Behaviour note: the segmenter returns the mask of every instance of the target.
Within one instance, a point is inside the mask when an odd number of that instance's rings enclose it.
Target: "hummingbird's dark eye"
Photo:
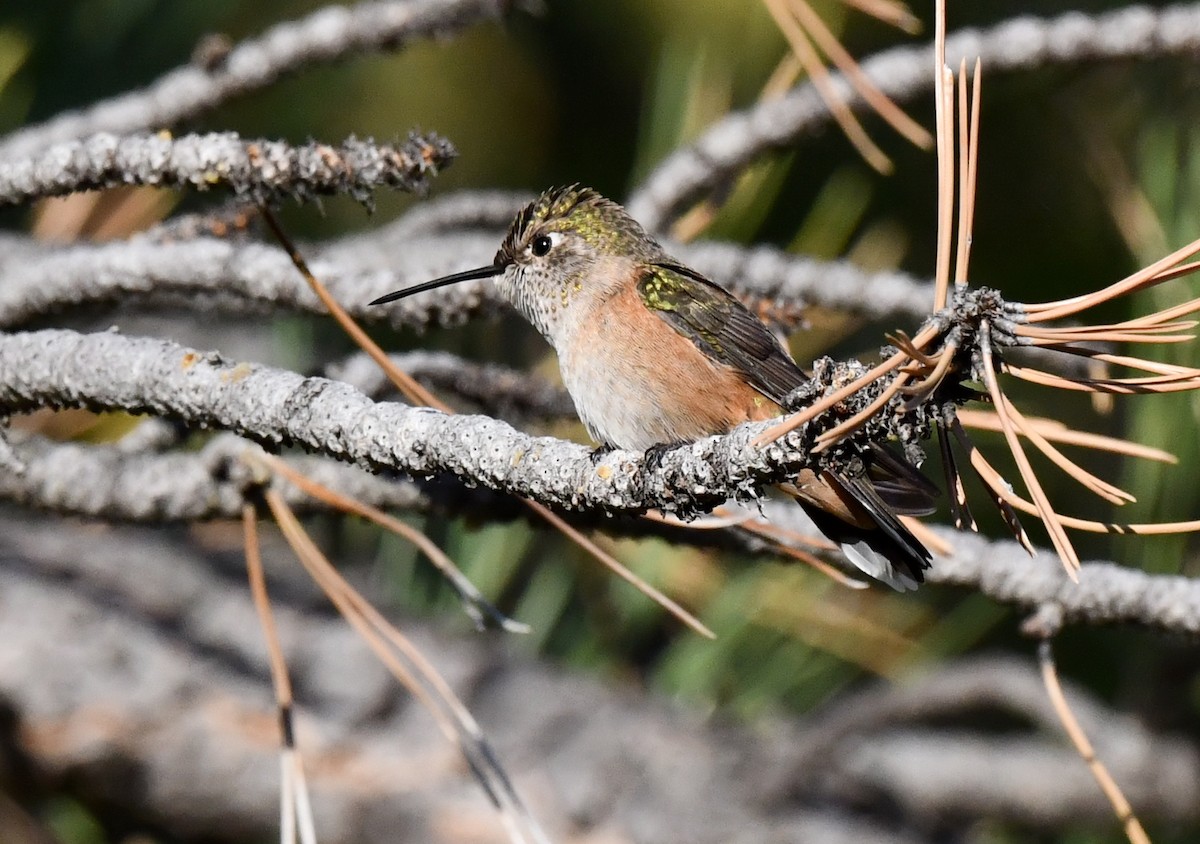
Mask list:
[[[547,235],[541,235],[534,238],[530,247],[533,255],[537,257],[545,256],[550,250],[553,244],[551,237]]]

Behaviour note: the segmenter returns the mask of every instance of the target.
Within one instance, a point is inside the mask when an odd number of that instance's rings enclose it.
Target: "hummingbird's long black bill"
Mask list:
[[[488,278],[502,274],[505,270],[505,265],[495,264],[453,274],[390,293],[371,301],[368,305],[378,305],[387,303],[419,293],[464,281]]]

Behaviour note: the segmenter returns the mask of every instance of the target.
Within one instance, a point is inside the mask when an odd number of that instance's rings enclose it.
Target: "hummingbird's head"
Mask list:
[[[555,345],[567,314],[604,301],[628,282],[634,265],[661,258],[662,249],[622,207],[588,187],[573,186],[550,189],[522,209],[514,220],[494,260],[494,266],[504,268],[496,277],[497,289],[518,308]]]
[[[636,265],[661,259],[664,251],[620,205],[586,187],[574,185],[545,191],[517,214],[491,266],[459,273],[389,294],[371,303],[378,304],[459,281],[494,277],[498,290],[557,347],[574,320],[631,282]]]
[[[572,185],[547,190],[521,210],[515,218],[495,259],[495,265],[555,267],[576,259],[588,260],[605,256],[626,257],[636,260],[652,260],[661,254],[661,250],[642,228],[621,206],[588,187]]]

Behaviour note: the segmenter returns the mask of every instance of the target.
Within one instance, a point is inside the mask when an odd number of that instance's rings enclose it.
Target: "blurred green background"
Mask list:
[[[669,151],[727,111],[753,103],[787,46],[758,0],[614,0],[605,3],[549,2],[541,15],[515,14],[506,25],[481,25],[454,39],[306,70],[264,91],[237,100],[178,130],[235,130],[249,136],[337,142],[351,133],[389,139],[416,127],[441,131],[457,145],[461,157],[434,183],[436,197],[464,188],[536,189],[578,180],[620,199]],[[642,541],[610,543],[622,560],[696,610],[721,636],[715,644],[687,635],[640,596],[603,574],[564,541],[523,524],[482,527],[436,523],[424,525],[496,602],[536,629],[524,644],[559,661],[626,682],[641,682],[697,706],[752,719],[771,712],[806,711],[872,675],[899,679],[957,653],[1008,650],[1031,657],[1033,646],[1015,633],[1022,615],[960,590],[928,588],[915,595],[846,592],[806,569]],[[1073,295],[1110,282],[1200,234],[1196,130],[1200,96],[1195,65],[1181,58],[1046,68],[1016,75],[986,75],[972,280],[1029,301]],[[0,132],[143,85],[186,60],[202,36],[218,31],[237,41],[325,4],[314,2],[96,0],[0,3]],[[867,128],[897,165],[893,176],[874,174],[833,126],[759,165],[706,235],[783,247],[931,277],[934,245],[934,160],[867,116]],[[1084,463],[1139,497],[1119,515],[1123,520],[1180,519],[1198,515],[1196,398],[1184,395],[1123,400],[1103,416],[1077,395],[1016,389],[1025,411],[1177,451],[1181,467],[1123,466],[1111,460]],[[1057,647],[1062,672],[1158,729],[1200,734],[1200,664],[1195,645],[1124,630],[1070,629]],[[409,548],[360,525],[317,521],[344,558],[367,556],[388,585],[388,599],[412,612],[442,614],[451,626],[464,626],[449,597]],[[554,371],[533,331],[515,318],[422,336],[379,334],[395,347],[439,347],[475,357]],[[1166,573],[1198,573],[1192,538],[1129,539],[1077,536],[1082,554]],[[261,328],[275,338],[275,361],[305,370],[349,352],[346,341],[320,321],[286,315]],[[413,201],[382,195],[374,219],[348,201],[288,210],[287,223],[302,237],[319,240],[382,224]],[[911,39],[830,0],[817,6],[857,57]],[[837,323],[795,342],[796,353],[810,358],[829,343],[840,353],[868,354],[891,327]],[[993,23],[1015,14],[1118,8],[1116,3],[951,4],[951,28]],[[72,844],[107,840],[81,807],[58,799],[44,808],[54,827]],[[1112,515],[1048,470],[1049,495],[1069,512],[1098,519]],[[1183,282],[1134,302],[1139,312],[1194,296]],[[1121,841],[1114,829],[1079,830],[1072,842]],[[932,126],[932,97],[904,105],[923,125]],[[1153,830],[1158,841],[1195,841],[1200,831]],[[1172,360],[1197,365],[1195,344],[1170,350]],[[1028,840],[1022,830],[997,828],[996,842]],[[12,228],[29,225],[23,210],[0,218]]]

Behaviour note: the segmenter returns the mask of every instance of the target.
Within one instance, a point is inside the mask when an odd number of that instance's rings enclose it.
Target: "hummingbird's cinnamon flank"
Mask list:
[[[541,332],[557,352],[564,383],[589,434],[603,445],[640,451],[723,433],[742,423],[777,416],[786,397],[809,380],[762,321],[719,285],[670,257],[621,206],[589,188],[576,185],[546,191],[518,213],[491,265],[458,273],[389,294],[370,303],[379,304],[465,280],[493,277],[498,290]],[[856,470],[805,470],[779,488],[795,498],[825,535],[839,544],[849,560],[866,573],[900,590],[916,588],[930,564],[930,553],[899,520],[898,515],[926,515],[934,510],[935,487],[910,463],[883,445],[873,444],[860,452]]]

